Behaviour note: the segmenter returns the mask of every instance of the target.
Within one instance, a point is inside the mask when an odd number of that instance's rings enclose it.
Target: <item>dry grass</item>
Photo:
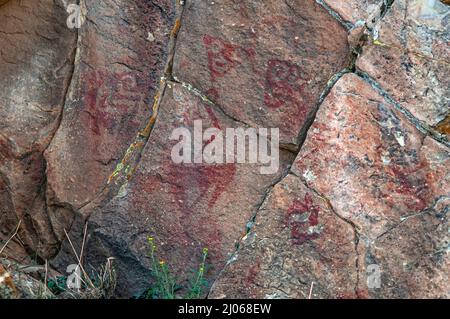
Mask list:
[[[5,243],[0,250],[0,256],[1,256],[3,252],[13,238],[16,236],[21,225],[22,220],[19,220],[18,225],[16,227],[14,232]]]
[[[83,282],[81,289],[67,289],[62,295],[63,298],[80,299],[109,299],[113,297],[115,292],[117,281],[117,277],[116,272],[113,266],[113,258],[108,258],[104,266],[101,266],[98,272],[97,272],[90,278],[85,276],[87,275],[82,275],[81,281]]]
[[[88,223],[86,223],[84,231],[83,239],[80,254],[78,254],[66,230],[64,230],[65,234],[73,252],[78,262],[78,266],[80,270],[81,276],[80,280],[82,284],[80,289],[68,289],[63,293],[64,297],[79,299],[108,299],[113,298],[117,283],[117,275],[113,263],[114,257],[107,258],[105,265],[100,267],[99,271],[94,271],[94,273],[91,277],[85,270],[83,264],[83,257],[86,240]]]

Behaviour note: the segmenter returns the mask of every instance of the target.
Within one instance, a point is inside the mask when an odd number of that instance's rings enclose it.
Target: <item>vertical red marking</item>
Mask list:
[[[426,186],[426,181],[421,177],[417,177],[418,171],[425,166],[422,164],[417,165],[412,165],[407,167],[403,167],[399,165],[392,165],[391,170],[394,176],[395,190],[398,193],[405,196],[409,196],[411,200],[405,200],[404,203],[407,208],[418,212],[424,210],[427,206],[427,198],[430,194],[429,190]]]

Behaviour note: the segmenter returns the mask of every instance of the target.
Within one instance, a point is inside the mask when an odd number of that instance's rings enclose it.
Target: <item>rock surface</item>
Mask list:
[[[73,67],[76,42],[76,34],[68,29],[63,18],[66,14],[61,1],[11,1],[1,7],[0,14],[0,85],[2,89],[0,93],[0,170],[1,226],[0,239],[6,238],[22,219],[20,234],[22,241],[22,248],[17,244],[14,253],[17,259],[25,258],[28,252],[34,251],[41,256],[50,256],[58,251],[58,241],[54,234],[46,209],[45,178],[46,163],[43,157],[43,152],[48,146],[59,125],[62,110]]]
[[[324,298],[407,298],[448,298],[448,265],[448,235],[449,223],[447,214],[450,201],[450,150],[420,133],[394,106],[389,104],[365,81],[352,73],[340,79],[322,104],[315,121],[308,132],[308,136],[293,166],[291,175],[276,186],[257,215],[255,228],[248,235],[236,258],[232,260],[213,287],[211,297],[259,297],[304,298],[308,296],[311,283],[315,283],[315,297]],[[381,270],[381,287],[371,288],[367,283],[375,266]],[[310,257],[318,264],[311,264]]]
[[[355,288],[357,284],[357,254],[355,250],[355,234],[353,228],[334,213],[326,200],[307,188],[297,176],[290,174],[276,185],[258,212],[256,222],[251,231],[244,239],[241,247],[215,283],[209,296],[211,298],[308,298],[312,283],[315,283],[312,296],[316,298],[355,297]]]
[[[147,236],[153,237],[158,247],[159,258],[165,261],[183,278],[190,275],[190,271],[197,268],[204,247],[210,250],[209,260],[211,267],[208,276],[215,277],[233,250],[237,241],[245,232],[246,224],[252,217],[266,190],[287,168],[287,164],[293,160],[292,154],[285,152],[280,153],[280,169],[273,175],[261,175],[257,164],[173,164],[171,157],[171,149],[177,142],[168,139],[174,129],[179,127],[192,128],[194,120],[202,120],[205,129],[211,127],[219,129],[235,127],[241,127],[240,123],[230,119],[218,108],[203,101],[178,84],[170,84],[163,97],[157,121],[150,139],[143,153],[140,164],[129,183],[123,186],[117,196],[106,205],[92,214],[89,222],[93,229],[88,244],[87,256],[100,255],[100,260],[111,255],[116,258],[116,264],[125,270],[134,267],[140,269],[149,266]],[[133,280],[124,278],[122,293],[140,289]],[[149,287],[144,281],[142,289]]]
[[[450,6],[436,0],[367,0],[363,1],[307,0],[265,1],[81,0],[81,28],[69,29],[67,1],[0,0],[0,216],[0,257],[43,264],[46,260],[62,274],[69,264],[77,263],[73,249],[82,254],[86,267],[103,265],[106,257],[114,257],[118,275],[117,297],[143,296],[153,282],[146,238],[152,236],[157,246],[157,257],[167,263],[185,287],[191,271],[197,268],[204,248],[209,248],[206,277],[211,298],[450,298],[448,213],[450,205],[449,78]],[[176,141],[169,138],[176,128],[192,129],[195,120],[202,120],[203,128],[280,128],[279,169],[271,175],[260,174],[263,164],[175,164],[170,157]],[[221,139],[218,133],[202,142],[207,147]]]
[[[320,95],[331,76],[349,65],[349,53],[346,30],[313,0],[301,1],[295,0],[283,1],[249,1],[240,3],[236,1],[191,1],[187,2],[174,61],[174,77],[180,81],[189,83],[204,93],[224,110],[228,115],[253,127],[280,127],[281,143],[297,144],[299,130],[305,123],[310,113],[314,111]],[[209,18],[203,23],[197,23],[205,18]]]
[[[58,227],[57,232],[61,240],[64,236],[63,227],[69,227],[73,219],[71,212],[87,205],[105,186],[109,177],[138,132],[145,124],[152,112],[151,103],[159,85],[159,79],[166,64],[169,35],[174,18],[172,1],[159,1],[159,6],[145,1],[126,1],[121,6],[114,1],[85,1],[88,10],[86,23],[79,30],[76,64],[60,128],[46,152],[48,185],[47,195],[55,209],[52,218]],[[149,41],[149,34],[154,37]]]
[[[327,5],[341,17],[345,21],[355,24],[363,22],[370,24],[378,17],[381,12],[382,7],[387,0],[349,0],[345,1],[339,0],[322,0]]]
[[[450,80],[448,76],[450,72],[450,45],[450,6],[444,4],[439,1],[417,0],[410,1],[398,0],[393,3],[391,8],[386,15],[375,27],[375,41],[363,48],[363,53],[357,61],[357,67],[375,79],[388,93],[417,119],[430,126],[435,126],[449,116],[450,108]]]
[[[355,226],[359,235],[359,283],[358,290],[362,296],[378,297],[413,298],[449,297],[448,282],[448,239],[449,220],[447,215],[450,201],[450,152],[448,148],[423,135],[399,112],[391,105],[387,103],[365,82],[354,75],[346,75],[338,82],[322,105],[315,122],[309,131],[307,139],[293,166],[293,171],[305,181],[308,186],[327,198],[337,214]],[[381,268],[383,285],[378,289],[367,289],[366,276],[369,265],[377,265]]]
[[[198,261],[203,247],[209,247],[211,268],[207,278],[214,279],[232,252],[268,188],[277,181],[294,157],[288,152],[281,152],[280,170],[272,175],[260,175],[258,165],[238,166],[231,164],[215,166],[206,165],[178,166],[173,164],[169,156],[174,143],[167,143],[171,132],[180,126],[190,127],[195,119],[204,119],[205,127],[225,128],[230,127],[280,127],[281,143],[291,150],[296,148],[303,126],[314,111],[321,95],[332,75],[348,66],[350,59],[346,31],[322,8],[310,0],[307,11],[297,12],[287,5],[268,3],[259,9],[260,2],[250,2],[243,6],[230,3],[212,4],[205,2],[187,2],[183,17],[183,22],[179,31],[173,65],[174,82],[161,99],[160,113],[149,140],[143,152],[139,167],[130,178],[130,182],[120,188],[119,195],[95,208],[89,220],[93,229],[88,244],[88,255],[95,256],[91,263],[99,262],[112,254],[118,261],[118,266],[125,270],[134,267],[141,278],[149,277],[146,237],[152,235],[163,245],[161,255],[184,279]],[[136,287],[136,278],[131,277],[120,282],[120,290],[126,295],[145,287],[147,281],[141,280],[143,287]],[[236,12],[244,10],[248,13],[240,17],[240,25],[225,34],[220,27],[225,22],[231,26],[236,20]],[[206,13],[211,17],[208,24],[198,25],[198,19]],[[58,264],[67,263],[67,255],[58,256]],[[279,40],[275,43],[266,41],[274,33]],[[265,10],[272,10],[275,15],[263,18]],[[297,1],[289,1],[293,7],[298,7]],[[213,101],[203,106],[204,101]]]

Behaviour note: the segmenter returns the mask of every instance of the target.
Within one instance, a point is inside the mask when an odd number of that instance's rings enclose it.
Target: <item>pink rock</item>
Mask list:
[[[213,298],[448,298],[449,261],[448,254],[448,216],[450,181],[448,170],[450,156],[448,148],[423,135],[399,112],[374,91],[370,85],[354,74],[348,74],[340,79],[323,102],[290,174],[275,186],[257,213],[255,224],[214,284],[209,296]]]
[[[202,1],[186,2],[186,11],[183,17],[183,26],[180,31],[174,62],[174,76],[180,81],[189,83],[201,91],[222,108],[229,115],[253,127],[279,127],[281,132],[281,142],[296,145],[299,131],[317,104],[320,95],[332,75],[348,66],[349,56],[346,31],[330,14],[313,0],[280,2],[276,1],[251,1],[244,3],[229,0],[216,2]]]
[[[0,255],[28,263],[49,261],[49,265],[65,273],[68,265],[77,263],[72,246],[80,252],[86,223],[89,227],[82,253],[86,268],[103,266],[106,258],[113,257],[118,277],[117,297],[128,297],[145,294],[153,282],[146,237],[152,236],[157,246],[157,258],[163,260],[177,276],[185,292],[190,272],[198,267],[204,247],[209,249],[206,278],[212,285],[211,298],[449,298],[449,248],[450,152],[444,136],[449,133],[449,27],[450,7],[437,0],[396,0],[390,9],[391,1],[376,0],[354,1],[314,0],[184,1],[160,0],[84,1],[87,16],[79,30],[69,29],[65,1],[0,1],[0,242],[5,242],[20,222],[20,230]],[[176,164],[170,156],[176,142],[169,137],[180,126],[191,130],[196,120],[203,120],[203,128],[281,128],[280,165],[277,171],[267,176],[259,171],[266,164]],[[204,142],[205,146],[221,137],[215,136]],[[351,63],[358,53],[355,72]]]
[[[333,10],[344,20],[355,24],[355,23],[364,21],[371,25],[373,19],[378,18],[381,11],[381,7],[385,1],[381,0],[349,0],[345,1],[339,0],[323,0],[324,4],[325,3]]]
[[[371,263],[380,265],[384,272],[384,284],[381,290],[366,290],[369,296],[394,297],[438,297],[448,294],[448,286],[440,280],[448,275],[448,258],[442,253],[445,249],[442,239],[448,226],[447,215],[450,187],[450,178],[448,171],[450,156],[448,148],[422,134],[399,112],[391,105],[385,102],[366,82],[354,75],[346,75],[338,82],[322,105],[313,126],[309,130],[307,139],[293,166],[293,171],[305,181],[307,185],[329,200],[336,213],[356,227],[360,235],[360,264],[362,270]],[[361,280],[359,291],[364,291],[364,284]],[[440,259],[430,258],[434,254],[438,254]],[[414,264],[414,260],[421,260],[420,264]],[[431,272],[425,271],[425,264]],[[416,279],[422,281],[411,284]],[[428,286],[425,281],[432,281]]]
[[[449,116],[450,106],[450,81],[448,75],[450,71],[448,57],[450,53],[449,39],[450,33],[448,26],[450,7],[438,1],[415,0],[411,1],[400,0],[394,2],[391,9],[375,28],[376,40],[364,47],[363,52],[357,61],[357,67],[375,79],[389,94],[415,117],[426,125],[433,126],[444,120]]]
[[[312,298],[357,297],[357,254],[355,248],[355,234],[351,225],[347,223],[334,214],[327,201],[305,186],[300,178],[290,174],[275,186],[258,212],[256,222],[251,231],[244,239],[236,255],[231,258],[218,280],[214,283],[209,298],[308,298],[312,287]]]

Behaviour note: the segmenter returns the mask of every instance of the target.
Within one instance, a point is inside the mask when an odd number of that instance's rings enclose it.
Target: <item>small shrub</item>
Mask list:
[[[147,299],[173,299],[180,297],[187,299],[195,299],[200,298],[208,284],[204,277],[206,264],[206,260],[208,255],[208,249],[204,247],[202,254],[202,259],[198,269],[194,271],[193,277],[190,281],[190,286],[187,290],[187,293],[183,296],[177,296],[175,292],[183,288],[180,284],[178,284],[175,276],[171,272],[166,262],[162,260],[157,260],[156,253],[157,248],[152,237],[148,237],[148,243],[150,247],[149,256],[151,259],[151,263],[152,275],[154,279],[154,283],[147,293]]]
[[[67,277],[65,276],[57,276],[59,277],[51,278],[49,279],[47,285],[47,286],[52,293],[56,295],[58,295],[64,292],[68,289],[67,286]]]
[[[188,294],[187,297],[189,299],[199,299],[203,293],[204,289],[207,287],[208,283],[204,277],[205,270],[206,264],[206,260],[208,252],[208,249],[204,247],[202,256],[202,260],[193,280]]]

